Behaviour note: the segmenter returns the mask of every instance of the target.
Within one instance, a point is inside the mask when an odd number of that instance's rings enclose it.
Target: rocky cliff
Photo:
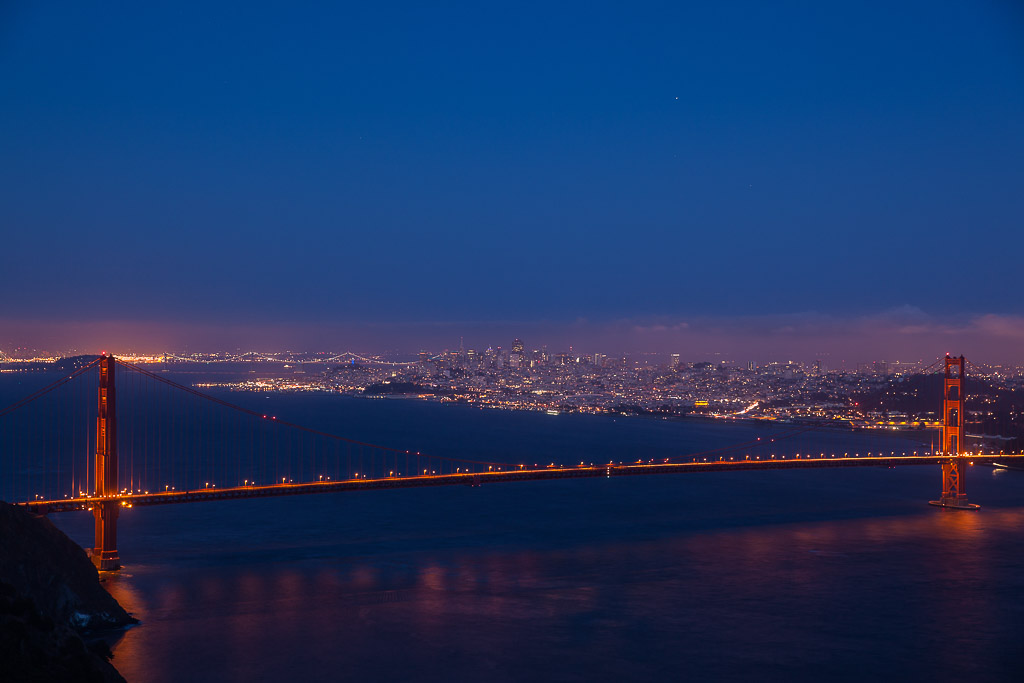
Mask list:
[[[2,679],[6,681],[124,681],[108,661],[110,649],[94,635],[100,631],[125,627],[136,622],[101,586],[98,573],[83,549],[73,542],[46,518],[37,517],[23,509],[0,503],[0,660],[3,664]]]

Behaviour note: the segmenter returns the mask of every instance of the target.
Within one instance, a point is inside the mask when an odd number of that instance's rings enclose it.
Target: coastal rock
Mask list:
[[[84,550],[72,541],[48,520],[0,501],[0,659],[3,663],[3,681],[123,681],[108,661],[110,650],[102,640],[89,638],[98,631],[121,628],[137,622],[101,586],[98,573]]]

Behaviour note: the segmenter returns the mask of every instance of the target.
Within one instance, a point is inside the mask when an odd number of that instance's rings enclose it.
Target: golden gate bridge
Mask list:
[[[0,448],[7,466],[0,495],[39,514],[69,511],[91,511],[95,519],[94,562],[100,570],[118,569],[117,520],[123,509],[139,506],[374,489],[458,485],[479,486],[486,483],[707,472],[848,467],[940,466],[942,489],[933,505],[967,511],[980,507],[968,501],[964,484],[966,469],[973,464],[1024,462],[1024,454],[966,453],[964,423],[964,357],[944,357],[942,450],[878,453],[827,453],[805,448],[795,451],[780,446],[814,430],[815,426],[798,426],[710,451],[629,462],[534,465],[438,456],[355,440],[288,421],[207,394],[109,355],[103,355],[0,411]]]

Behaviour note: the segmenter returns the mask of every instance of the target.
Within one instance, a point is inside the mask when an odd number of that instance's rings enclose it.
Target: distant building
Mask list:
[[[516,338],[513,343],[512,350],[509,357],[509,365],[513,368],[517,368],[521,366],[525,358],[525,349],[524,344],[521,339]]]

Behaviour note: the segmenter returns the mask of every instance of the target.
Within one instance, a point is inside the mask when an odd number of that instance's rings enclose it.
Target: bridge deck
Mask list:
[[[837,467],[889,467],[919,465],[940,465],[951,458],[930,455],[928,456],[854,457],[750,459],[705,462],[612,464],[597,466],[550,467],[537,469],[521,468],[475,473],[412,476],[247,486],[121,495],[107,498],[85,497],[71,499],[30,501],[19,503],[41,514],[64,511],[89,509],[99,500],[116,499],[125,507],[306,494],[359,490],[461,485],[481,485],[486,483],[682,473],[787,469],[807,469]],[[1024,454],[1018,455],[984,455],[964,457],[971,464],[1002,464],[1024,466]]]

